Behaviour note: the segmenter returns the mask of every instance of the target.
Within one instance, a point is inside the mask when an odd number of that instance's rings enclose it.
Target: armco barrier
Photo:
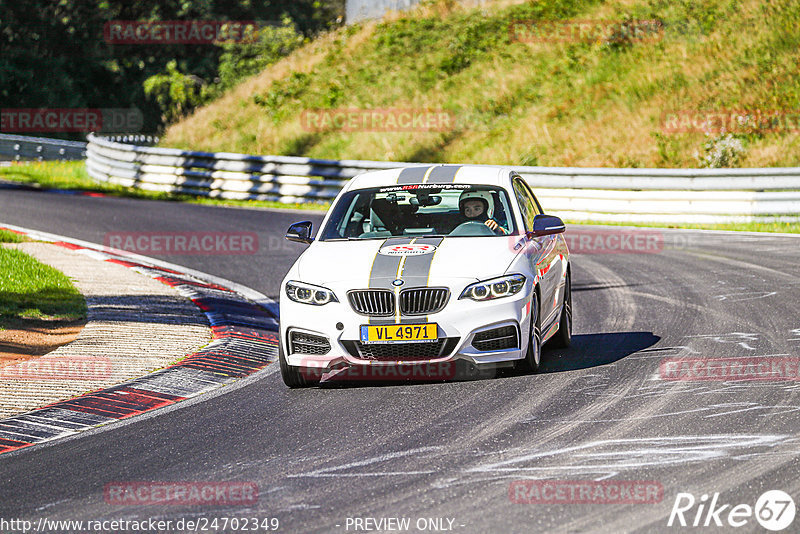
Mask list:
[[[61,160],[80,160],[85,158],[86,152],[86,143],[54,139],[33,137],[16,135],[0,134],[0,159],[15,160],[36,160],[40,161]]]
[[[670,222],[697,223],[793,221],[800,221],[800,168],[714,169],[656,169],[560,168],[513,166],[534,189],[546,210],[567,219],[606,222]],[[283,202],[326,202],[332,200],[347,180],[363,172],[422,164],[349,160],[327,160],[279,156],[255,156],[231,153],[208,153],[142,146],[89,135],[87,149],[87,170],[95,180],[145,189],[231,199],[277,200]]]

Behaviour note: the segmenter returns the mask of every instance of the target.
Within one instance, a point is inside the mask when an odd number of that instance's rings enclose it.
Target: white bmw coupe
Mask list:
[[[434,165],[370,172],[355,177],[339,192],[314,239],[311,221],[292,224],[285,238],[310,245],[290,269],[281,285],[279,358],[283,381],[290,387],[302,387],[341,376],[430,378],[447,364],[462,362],[474,369],[518,366],[533,373],[538,369],[544,342],[563,347],[570,344],[572,324],[570,265],[562,220],[545,214],[527,183],[511,169],[481,166]]]

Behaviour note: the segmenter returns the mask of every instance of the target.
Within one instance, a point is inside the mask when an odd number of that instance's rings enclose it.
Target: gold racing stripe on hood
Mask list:
[[[400,296],[401,286],[394,286],[395,300],[395,323],[400,325],[401,321],[400,300],[399,294]],[[395,279],[401,279],[405,265],[407,257],[409,256],[403,255],[398,265],[396,273]],[[413,244],[417,242],[417,238],[413,238],[409,244]]]

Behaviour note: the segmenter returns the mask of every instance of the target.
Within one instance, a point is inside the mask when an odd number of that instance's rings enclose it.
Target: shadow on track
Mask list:
[[[651,332],[638,331],[630,332],[601,333],[574,335],[570,349],[548,350],[545,345],[540,372],[549,373],[569,371],[609,364],[620,360],[634,353],[651,347],[657,343],[661,338]]]
[[[651,332],[638,331],[574,335],[570,349],[548,350],[546,345],[543,353],[539,374],[546,374],[578,370],[614,363],[632,354],[655,345],[661,338]],[[361,387],[380,387],[410,385],[435,384],[528,376],[529,374],[509,367],[478,370],[462,361],[455,364],[433,364],[427,368],[440,375],[446,370],[450,377],[430,376],[420,379],[410,372],[407,379],[398,379],[398,372],[388,372],[382,377],[366,377],[359,371],[354,374],[345,373],[338,378],[323,381],[320,386],[324,388]]]

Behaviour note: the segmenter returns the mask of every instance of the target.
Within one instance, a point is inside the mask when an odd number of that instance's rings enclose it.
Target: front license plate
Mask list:
[[[435,342],[438,338],[438,326],[434,323],[427,324],[373,325],[361,325],[361,343],[388,343],[413,341],[418,342]]]

